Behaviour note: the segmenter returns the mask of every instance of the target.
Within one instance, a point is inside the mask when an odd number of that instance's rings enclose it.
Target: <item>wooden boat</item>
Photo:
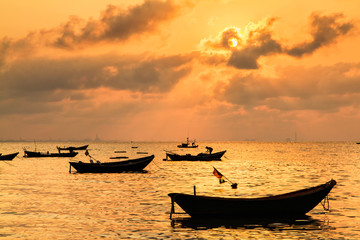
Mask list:
[[[72,146],[68,147],[58,147],[56,148],[60,151],[69,150],[67,151],[82,150],[86,150],[88,146],[89,145],[83,145],[85,146],[75,147]]]
[[[78,162],[69,162],[70,166],[70,173],[71,171],[71,167],[75,168],[76,169],[78,173],[115,173],[124,172],[141,171],[154,159],[154,155],[144,157],[135,159],[131,159],[123,161],[113,162],[109,162],[99,163],[101,162],[93,163],[85,163],[80,161]]]
[[[324,184],[297,191],[273,196],[256,198],[227,198],[219,197],[201,196],[178,193],[172,193],[168,194],[171,198],[172,206],[171,213],[174,213],[174,201],[188,214],[192,217],[199,218],[210,218],[214,217],[219,218],[231,218],[254,217],[270,218],[279,217],[291,217],[302,216],[311,210],[321,202],[329,193],[336,184],[336,180],[332,180]]]
[[[188,137],[186,143],[182,143],[179,145],[176,146],[179,148],[197,148],[198,146],[197,144],[196,146],[195,139],[191,144]]]
[[[79,153],[73,151],[67,152],[63,153],[65,152],[52,153],[46,152],[47,153],[42,152],[32,151],[24,150],[24,157],[29,158],[33,158],[50,157],[74,157]]]
[[[172,161],[221,161],[221,157],[225,154],[226,151],[219,151],[221,152],[211,153],[200,153],[196,155],[186,154],[182,155],[174,153],[167,152],[165,161],[170,159]]]
[[[15,152],[17,153],[8,154],[4,155],[0,154],[0,160],[5,161],[10,161],[14,159],[18,154],[20,152]]]
[[[117,156],[115,157],[110,157],[110,159],[126,159],[130,157],[125,156]]]

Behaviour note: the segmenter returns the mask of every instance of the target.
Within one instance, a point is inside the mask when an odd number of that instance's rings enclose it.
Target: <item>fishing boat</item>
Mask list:
[[[205,196],[198,196],[194,190],[194,195],[179,193],[172,193],[168,194],[171,199],[171,212],[170,219],[175,212],[174,209],[174,202],[178,204],[187,214],[194,218],[227,218],[260,217],[264,218],[285,217],[290,217],[303,216],[315,207],[323,200],[328,200],[327,196],[332,189],[336,184],[336,180],[332,180],[317,186],[283,194],[266,197],[254,198],[232,198]]]
[[[77,152],[72,151],[66,152],[65,153],[63,152],[53,153],[45,152],[31,151],[27,151],[29,150],[24,149],[24,157],[29,158],[34,158],[51,157],[74,157],[79,153]]]
[[[58,147],[56,148],[60,151],[66,150],[70,151],[79,150],[86,150],[88,146],[89,145],[82,145],[84,146],[76,147],[71,146],[69,147]]]
[[[70,166],[70,168],[69,172],[71,172],[71,167],[75,168],[76,169],[78,173],[108,173],[131,172],[137,172],[141,171],[154,159],[154,155],[150,155],[150,156],[122,161],[112,162],[104,162],[102,163],[98,161],[95,163],[86,163],[81,161],[77,162],[69,162]]]
[[[168,152],[166,154],[166,159],[163,160],[165,161],[169,160],[174,161],[221,161],[221,157],[225,154],[226,150],[224,151],[223,151],[212,153],[200,153],[196,155],[188,154],[179,154]]]
[[[114,157],[110,157],[110,159],[126,159],[130,157],[125,156],[116,156]]]
[[[0,160],[3,161],[10,161],[14,159],[18,154],[20,152],[15,152],[17,153],[8,154],[4,155],[0,154]]]
[[[195,139],[194,141],[190,143],[190,141],[188,137],[187,140],[185,143],[181,143],[181,144],[176,146],[179,148],[196,148],[199,146],[197,145]]]

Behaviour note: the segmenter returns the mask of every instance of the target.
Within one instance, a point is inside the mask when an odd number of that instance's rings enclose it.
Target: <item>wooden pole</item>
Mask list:
[[[234,189],[238,188],[237,187],[237,183],[234,183],[230,180],[224,175],[222,175],[225,179],[231,183],[231,187]],[[215,167],[212,168],[217,169]]]
[[[71,164],[69,162],[69,173],[71,173]]]
[[[196,185],[193,186],[194,192],[194,196],[196,196]]]

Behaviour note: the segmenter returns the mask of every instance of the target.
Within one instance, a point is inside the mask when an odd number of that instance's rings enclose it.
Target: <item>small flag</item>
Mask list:
[[[220,184],[225,182],[224,177],[214,166],[213,174],[218,178],[219,178],[219,182]]]
[[[89,154],[88,150],[86,150],[85,153],[86,156],[90,155]]]

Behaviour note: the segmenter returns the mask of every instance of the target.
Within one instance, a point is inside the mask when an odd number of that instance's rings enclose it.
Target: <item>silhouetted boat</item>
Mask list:
[[[85,163],[80,161],[78,162],[69,162],[70,166],[70,173],[71,171],[71,167],[75,168],[76,169],[78,173],[112,173],[141,171],[154,159],[154,155],[150,155],[152,156],[141,157],[143,158],[131,159],[123,161],[113,162],[109,162],[99,163],[101,162],[93,163]]]
[[[167,152],[165,161],[170,159],[172,161],[221,161],[221,157],[225,154],[226,151],[220,151],[222,152],[210,153],[200,153],[196,155],[186,154],[181,155],[179,154]]]
[[[118,156],[114,157],[110,157],[110,159],[126,159],[129,157],[125,156]]]
[[[42,152],[32,151],[24,150],[24,157],[29,158],[33,158],[50,157],[74,157],[79,153],[77,152],[73,152],[73,151],[62,153],[64,152],[53,153],[45,152],[47,153]]]
[[[232,218],[255,217],[263,217],[267,218],[280,217],[289,217],[302,216],[311,210],[322,201],[336,184],[336,180],[332,180],[324,184],[318,186],[283,194],[273,196],[256,198],[230,198],[203,196],[192,195],[180,193],[172,193],[168,194],[171,198],[171,214],[175,213],[174,210],[174,202],[176,202],[186,213],[195,218]]]
[[[83,145],[85,146],[75,147],[72,146],[68,147],[58,147],[56,148],[60,151],[66,150],[70,151],[79,150],[86,150],[88,146],[89,145]]]
[[[187,139],[187,142],[185,143],[183,143],[179,145],[176,146],[179,148],[197,148],[198,146],[197,144],[196,146],[195,139],[191,144],[188,137]]]
[[[0,154],[0,160],[5,161],[10,161],[14,159],[18,154],[20,152],[18,152],[14,153],[5,155]]]

